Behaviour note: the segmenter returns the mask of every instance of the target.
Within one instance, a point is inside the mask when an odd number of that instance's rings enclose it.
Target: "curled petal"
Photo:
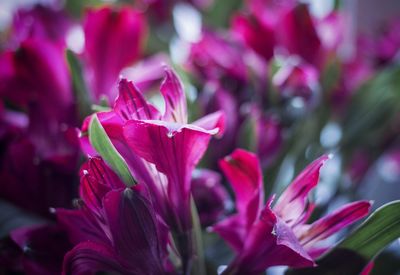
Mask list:
[[[222,137],[225,131],[225,115],[222,111],[219,111],[212,113],[205,116],[193,122],[192,124],[207,130],[212,131],[215,129],[218,129],[217,137]]]
[[[311,224],[308,228],[299,239],[302,245],[306,247],[310,247],[317,242],[324,239],[328,237],[349,225],[366,216],[369,212],[370,206],[371,208],[371,203],[367,201],[358,201],[360,202],[349,203],[338,209],[332,213],[322,218]]]
[[[239,213],[244,214],[250,224],[254,221],[259,213],[264,196],[263,192],[262,175],[260,165],[258,159],[254,154],[241,149],[237,149],[230,155],[220,161],[220,166],[233,188],[236,196],[236,205]]]
[[[279,198],[275,206],[274,205],[274,210],[284,221],[290,225],[298,224],[298,221],[305,209],[307,205],[307,201],[308,193],[318,184],[319,178],[319,173],[320,169],[324,163],[329,157],[325,155],[318,159],[313,162],[302,171],[296,178],[286,189]]]
[[[160,88],[161,93],[164,98],[165,102],[165,111],[163,119],[167,121],[171,121],[184,124],[187,123],[187,118],[186,99],[182,84],[179,78],[171,68],[167,67],[165,69],[166,76]]]
[[[141,93],[138,89],[132,82],[125,79],[121,79],[118,86],[119,90],[119,95],[115,101],[114,110],[124,121],[134,119],[140,120],[145,119],[156,119],[160,117],[157,109],[153,106],[147,102]]]

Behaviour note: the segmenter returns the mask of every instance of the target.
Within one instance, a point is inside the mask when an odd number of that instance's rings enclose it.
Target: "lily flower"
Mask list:
[[[314,204],[308,201],[308,194],[319,182],[319,170],[328,157],[323,156],[316,160],[303,170],[286,189],[272,207],[274,196],[272,196],[263,207],[263,185],[260,166],[257,157],[251,153],[238,149],[220,162],[221,168],[232,185],[236,197],[237,213],[215,225],[212,229],[221,236],[235,251],[236,255],[232,263],[226,269],[223,274],[258,274],[269,267],[279,265],[286,265],[297,268],[315,265],[315,259],[328,249],[328,247],[321,247],[320,242],[342,229],[367,215],[371,205],[369,201],[360,201],[348,204],[308,225],[307,222],[314,208]]]
[[[59,222],[67,229],[72,242],[77,245],[64,256],[63,274],[95,274],[100,271],[109,272],[115,272],[123,274],[167,274],[164,264],[166,263],[166,242],[164,236],[166,231],[163,230],[150,201],[142,193],[141,186],[137,185],[131,188],[126,188],[113,171],[108,168],[100,158],[92,158],[81,168],[81,179],[80,192],[83,206],[78,210],[57,209],[56,211]]]
[[[212,135],[221,134],[224,127],[224,115],[220,112],[212,113],[188,125],[187,109],[185,96],[181,82],[171,69],[166,68],[166,77],[161,86],[160,90],[165,102],[165,110],[163,114],[156,108],[145,100],[142,94],[132,82],[122,79],[119,84],[119,95],[115,102],[114,108],[110,111],[96,114],[111,141],[127,163],[135,179],[144,185],[154,206],[164,222],[170,230],[179,236],[177,247],[183,257],[189,259],[191,238],[190,234],[192,226],[190,201],[191,197],[191,178],[193,170],[205,152]],[[94,154],[87,137],[82,137],[82,145],[89,153]],[[87,122],[82,130],[86,130]]]

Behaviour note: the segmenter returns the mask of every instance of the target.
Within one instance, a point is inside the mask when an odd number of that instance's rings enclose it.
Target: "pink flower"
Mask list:
[[[116,100],[112,111],[96,114],[110,139],[127,163],[136,180],[144,185],[157,212],[171,231],[179,235],[177,246],[183,259],[184,265],[190,260],[191,254],[190,248],[191,238],[190,232],[192,227],[190,204],[191,194],[191,177],[194,169],[206,150],[212,135],[221,134],[224,127],[224,118],[221,112],[212,113],[188,125],[186,99],[181,82],[171,69],[166,68],[166,77],[161,86],[160,90],[165,102],[165,113],[160,113],[158,109],[146,101],[142,94],[132,82],[122,79],[119,85],[119,95]],[[95,153],[88,142],[87,137],[82,137],[82,144],[90,154]]]
[[[82,201],[81,209],[75,210],[57,209],[58,220],[68,231],[69,236],[75,247],[64,256],[63,274],[95,274],[100,271],[128,274],[167,274],[164,264],[166,264],[166,233],[162,224],[158,220],[151,203],[142,192],[140,184],[128,189],[105,164],[100,158],[92,158],[82,167],[80,193]]]
[[[108,96],[110,100],[115,99],[116,91],[113,87],[117,82],[120,72],[123,68],[137,60],[140,56],[146,32],[145,20],[142,14],[128,7],[123,7],[117,10],[106,6],[98,9],[89,9],[84,20],[85,43],[84,58],[86,62],[86,71],[88,83],[91,88],[92,94],[94,101],[98,101],[102,95]]]
[[[314,208],[314,204],[310,203],[307,198],[310,191],[317,185],[319,178],[319,170],[328,157],[323,156],[312,163],[304,170],[296,178],[286,189],[272,208],[274,196],[263,206],[263,188],[262,175],[257,158],[251,153],[238,149],[220,162],[221,168],[231,183],[236,196],[237,213],[214,226],[213,230],[219,234],[235,251],[236,255],[233,261],[224,272],[224,274],[257,274],[272,266],[279,265],[287,265],[293,267],[314,266],[314,259],[326,251],[327,247],[320,247],[319,242],[327,238],[338,231],[368,214],[371,202],[361,201],[348,204],[320,219],[310,224],[306,223]]]
[[[203,79],[210,80],[232,79],[238,82],[244,82],[247,78],[246,66],[242,55],[243,52],[239,45],[227,37],[225,37],[221,34],[209,31],[203,31],[202,38],[191,46],[188,67]],[[234,84],[230,83],[228,84],[232,85]]]

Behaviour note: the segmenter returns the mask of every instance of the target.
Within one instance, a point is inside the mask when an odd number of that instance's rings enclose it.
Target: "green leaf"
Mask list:
[[[334,248],[318,260],[316,268],[307,268],[287,271],[286,274],[301,275],[314,275],[343,274],[359,274],[365,267],[372,260],[388,245],[400,237],[400,200],[383,205],[375,211],[354,231],[343,240]]]
[[[132,176],[125,161],[113,145],[111,141],[107,135],[98,118],[96,113],[92,117],[89,128],[89,139],[91,144],[106,162],[114,170],[127,186],[131,186],[136,184],[135,180]]]
[[[341,242],[337,247],[349,249],[356,251],[365,258],[369,260],[373,258],[379,253],[388,245],[395,240],[400,237],[400,200],[388,203],[379,208],[372,214],[369,217],[364,223]]]
[[[88,90],[85,82],[83,78],[83,74],[81,64],[76,56],[71,50],[67,50],[66,55],[69,67],[71,73],[73,88],[76,99],[78,106],[79,115],[82,120],[84,118],[91,113],[91,109],[90,98]]]

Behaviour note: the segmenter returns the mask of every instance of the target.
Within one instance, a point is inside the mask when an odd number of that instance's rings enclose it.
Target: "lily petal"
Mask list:
[[[246,225],[246,221],[242,215],[236,214],[224,219],[212,227],[210,231],[217,233],[221,238],[225,240],[232,249],[238,252],[242,249],[244,244],[247,231]]]
[[[157,119],[161,117],[157,109],[146,101],[142,94],[138,89],[132,82],[125,79],[121,79],[118,86],[119,94],[115,102],[114,107],[114,111],[125,121],[133,119],[141,120],[144,119]]]
[[[236,196],[236,205],[239,213],[246,216],[249,225],[252,224],[258,215],[264,198],[261,169],[258,158],[254,154],[241,149],[237,149],[230,155],[220,161],[220,166],[226,177],[227,177],[233,188]]]
[[[186,99],[182,84],[179,78],[171,68],[167,67],[165,69],[166,76],[160,88],[161,94],[163,95],[165,102],[165,112],[163,118],[166,121],[171,121],[184,124],[187,123],[187,118]]]
[[[302,267],[313,266],[314,262],[300,244],[290,227],[272,212],[272,210],[267,205],[261,214],[261,218],[254,224],[249,233],[242,251],[237,256],[233,262],[228,268],[228,270],[235,270],[235,274],[259,274],[269,267],[279,265],[286,265],[292,267]]]
[[[140,272],[139,274],[163,274],[162,262],[163,256],[159,240],[159,230],[157,230],[157,222],[154,210],[152,209],[149,201],[143,197],[140,193],[132,189],[128,188],[123,191],[110,191],[106,196],[104,200],[104,206],[113,239],[113,243],[115,250],[118,255],[129,263],[129,267]]]
[[[104,242],[107,238],[101,228],[96,221],[94,217],[87,212],[82,210],[69,210],[60,208],[56,210],[56,214],[58,223],[60,224],[67,230],[70,241],[75,244],[88,240],[96,242]]]
[[[275,206],[274,205],[274,210],[284,221],[290,225],[298,224],[298,220],[304,215],[302,215],[307,205],[307,201],[308,193],[318,184],[319,178],[319,173],[320,169],[324,163],[328,159],[328,155],[324,155],[313,162],[304,169],[286,189],[279,198]]]
[[[371,202],[367,201],[359,201],[357,202],[349,203],[338,209],[332,213],[312,223],[299,239],[302,245],[306,247],[310,247],[317,242],[324,239],[328,237],[349,225],[366,216],[369,212],[371,206]]]
[[[76,246],[70,251],[65,255],[63,265],[63,275],[82,274],[96,274],[101,271],[106,272],[117,272],[121,274],[135,274],[126,269],[121,265],[113,252],[112,248],[106,245],[101,244],[90,241],[86,241],[81,243]]]
[[[88,207],[94,212],[99,212],[102,207],[102,199],[109,191],[113,189],[124,188],[125,186],[121,181],[117,175],[108,167],[102,159],[98,157],[94,157],[89,159],[84,165],[83,163],[80,173],[81,177],[80,192],[80,196]]]
[[[123,128],[125,139],[129,146],[135,153],[149,162],[154,164],[158,171],[166,175],[168,179],[168,196],[174,209],[174,213],[180,213],[178,219],[182,224],[183,228],[190,227],[191,222],[189,218],[190,181],[192,172],[195,166],[203,155],[206,149],[212,134],[216,134],[216,131],[209,131],[193,125],[181,125],[160,121],[137,121],[133,120],[127,122]]]
[[[109,96],[109,99],[113,99],[117,90],[112,88],[117,82],[120,72],[124,67],[137,60],[141,53],[141,47],[145,37],[146,28],[145,21],[142,14],[128,7],[124,7],[118,10],[106,6],[98,9],[91,9],[87,10],[84,22],[85,42],[85,48],[84,55],[87,65],[87,76],[89,81],[92,85],[93,98],[98,101],[102,95]]]
[[[193,122],[192,124],[204,129],[212,131],[213,130],[218,128],[218,132],[217,137],[222,137],[225,131],[225,115],[222,111],[219,111],[212,113],[205,116]]]

